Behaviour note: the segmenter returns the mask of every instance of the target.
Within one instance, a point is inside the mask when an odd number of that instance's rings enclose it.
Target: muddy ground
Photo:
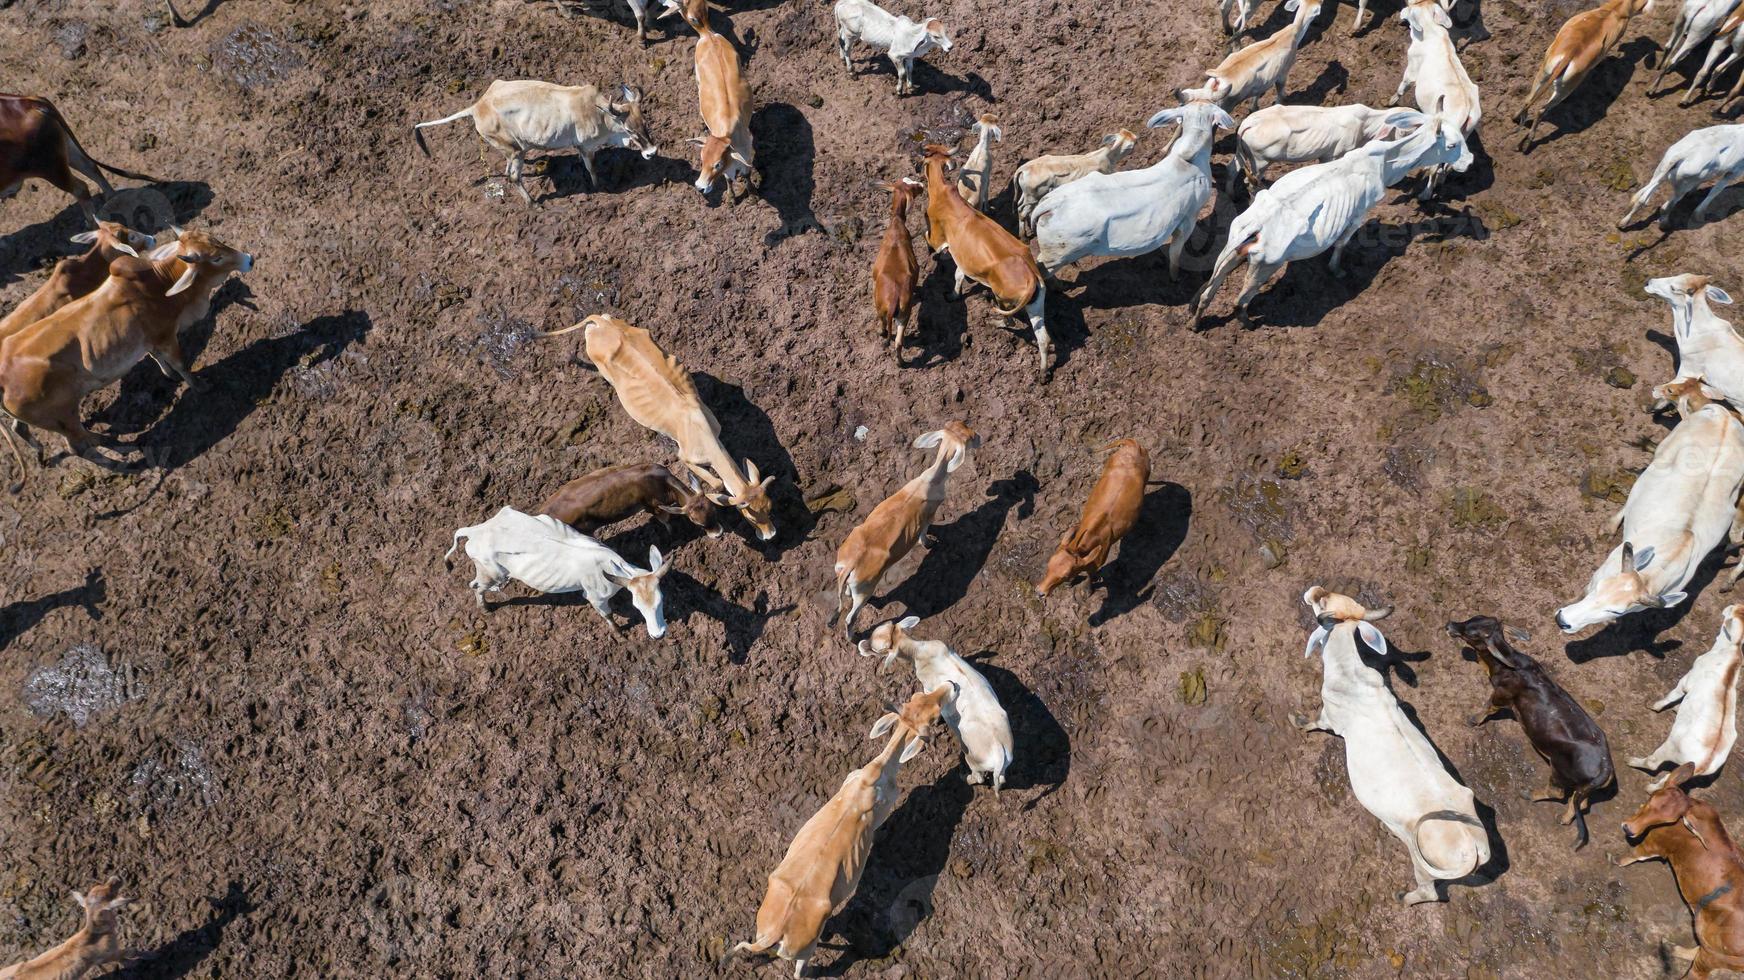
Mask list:
[[[259,257],[185,340],[209,391],[184,391],[147,364],[86,404],[96,426],[137,440],[151,465],[135,477],[94,479],[63,459],[0,504],[0,962],[59,941],[76,922],[66,891],[115,872],[140,901],[124,914],[134,977],[778,976],[781,967],[718,959],[751,930],[764,880],[799,825],[873,749],[865,732],[910,680],[877,672],[827,629],[832,552],[858,519],[924,463],[911,438],[960,417],[986,440],[942,511],[936,539],[890,574],[877,619],[914,612],[986,673],[1012,716],[1017,756],[1004,797],[970,789],[948,742],[926,751],[816,965],[828,976],[1667,976],[1661,941],[1690,942],[1689,919],[1664,865],[1609,866],[1646,778],[1626,768],[1578,854],[1552,805],[1527,802],[1544,774],[1513,721],[1467,729],[1486,684],[1439,630],[1446,619],[1490,612],[1532,631],[1528,648],[1601,719],[1620,762],[1655,747],[1671,722],[1647,709],[1709,644],[1727,599],[1705,570],[1689,604],[1565,643],[1549,621],[1610,545],[1602,526],[1666,428],[1645,411],[1650,385],[1671,376],[1668,310],[1639,289],[1647,277],[1693,270],[1744,291],[1737,215],[1670,235],[1611,228],[1665,146],[1712,115],[1645,94],[1672,11],[1651,13],[1555,119],[1562,133],[1522,156],[1510,125],[1542,49],[1575,4],[1485,0],[1465,57],[1487,106],[1479,161],[1436,207],[1389,199],[1332,279],[1321,260],[1295,267],[1256,303],[1252,331],[1219,317],[1195,335],[1183,310],[1235,208],[1220,199],[1192,272],[1171,284],[1159,256],[1086,263],[1050,308],[1063,361],[1051,385],[1037,385],[1029,343],[928,259],[916,337],[898,361],[873,335],[866,278],[887,206],[871,181],[912,172],[922,135],[952,140],[983,110],[1002,116],[996,188],[1030,155],[1092,147],[1104,132],[1137,125],[1222,54],[1212,5],[937,2],[957,48],[919,68],[914,98],[863,48],[851,78],[836,59],[829,5],[811,0],[735,2],[715,20],[746,52],[762,193],[730,207],[699,198],[684,138],[699,132],[689,33],[657,29],[645,50],[624,22],[535,2],[213,2],[180,29],[154,4],[24,0],[0,10],[6,88],[54,97],[95,156],[169,181],[110,203],[142,221],[206,227]],[[570,343],[530,338],[603,309],[645,326],[696,375],[733,451],[777,476],[779,538],[768,545],[625,526],[608,541],[634,557],[656,542],[673,554],[667,639],[651,642],[621,605],[616,631],[576,599],[518,592],[487,617],[440,559],[452,531],[600,465],[671,452],[625,416]],[[1338,740],[1295,732],[1285,716],[1318,704],[1319,665],[1298,655],[1310,625],[1298,596],[1315,582],[1394,604],[1392,684],[1484,807],[1497,857],[1445,905],[1405,909],[1406,852],[1351,796]],[[433,159],[417,154],[408,125],[458,109],[497,76],[641,85],[661,156],[604,153],[597,193],[572,155],[555,158],[530,210],[492,181],[463,125],[432,133]],[[1158,486],[1102,588],[1033,599],[1028,584],[1096,477],[1096,445],[1121,435],[1149,445]],[[1405,32],[1384,0],[1374,26],[1352,35],[1350,5],[1323,13],[1289,83],[1290,101],[1387,101],[1404,62]],[[60,193],[35,185],[0,209],[0,301],[26,296],[83,223]],[[1738,776],[1726,770],[1701,795],[1744,820]],[[1168,134],[1146,132],[1131,164],[1157,160]]]

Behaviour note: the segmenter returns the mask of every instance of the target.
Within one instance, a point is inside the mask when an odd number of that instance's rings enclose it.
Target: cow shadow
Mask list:
[[[215,198],[207,183],[195,181],[173,181],[160,184],[118,188],[116,193],[92,201],[100,218],[120,222],[138,231],[155,234],[167,231],[170,225],[193,221]],[[10,284],[32,269],[52,267],[59,259],[83,254],[89,247],[71,242],[72,236],[90,230],[90,224],[77,204],[69,200],[69,204],[51,218],[0,237],[0,287]]]
[[[177,980],[192,975],[219,945],[224,930],[238,919],[251,913],[257,908],[240,882],[232,880],[223,898],[206,900],[212,908],[212,914],[205,923],[181,933],[174,939],[144,953],[121,970],[109,975],[114,980]]]
[[[1724,221],[1744,208],[1744,188],[1735,186],[1721,192],[1709,209],[1709,216],[1704,220],[1697,220],[1693,213],[1709,192],[1711,185],[1696,188],[1671,205],[1669,229],[1662,229],[1660,236],[1656,241],[1638,247],[1629,256],[1630,260],[1663,242],[1675,231],[1695,229]],[[1643,218],[1639,218],[1628,228],[1636,229],[1655,224],[1661,209],[1654,209]]]
[[[164,471],[172,471],[199,457],[232,434],[253,411],[268,398],[284,373],[298,364],[311,368],[339,356],[352,343],[361,341],[373,326],[369,314],[353,310],[341,314],[316,317],[294,332],[260,340],[197,372],[196,378],[206,383],[204,390],[191,392],[176,400],[168,413],[135,441],[149,461]]]
[[[915,60],[912,75],[916,95],[932,93],[940,94],[961,93],[989,102],[995,100],[991,84],[979,72],[970,71],[960,77],[934,65],[926,58]],[[883,50],[856,42],[851,77],[874,76],[888,76],[893,90],[897,83],[895,67]]]
[[[148,358],[140,362],[122,378],[115,399],[92,415],[88,424],[105,426],[111,435],[141,432],[150,427],[174,402],[184,382],[165,374],[155,361]],[[252,290],[243,279],[232,277],[224,282],[213,295],[208,315],[177,334],[185,363],[197,367],[199,358],[209,344],[220,315],[233,304],[254,311]]]
[[[1340,62],[1335,60],[1327,63],[1316,77],[1307,86],[1288,98],[1293,103],[1316,105],[1324,104],[1333,93],[1343,94],[1347,92],[1350,75],[1349,70]],[[1278,9],[1282,10],[1282,4]]]
[[[813,172],[816,152],[812,125],[802,112],[789,103],[773,102],[759,107],[751,117],[750,126],[756,146],[760,148],[756,158],[759,178],[759,197],[776,209],[782,225],[765,236],[764,247],[772,247],[789,238],[811,231],[826,231],[814,213],[812,200],[815,187]]]
[[[931,785],[914,787],[878,833],[859,886],[852,900],[826,926],[826,932],[846,940],[844,953],[815,975],[822,977],[840,977],[862,960],[886,960],[933,911],[932,895],[949,858],[951,840],[977,790],[965,781],[961,764],[940,775]],[[954,739],[937,740],[934,749],[957,750]]]
[[[1529,143],[1525,142],[1525,133],[1521,133],[1520,153],[1525,154],[1571,135],[1582,133],[1607,115],[1633,77],[1637,64],[1645,62],[1659,47],[1650,37],[1641,36],[1619,47],[1599,65],[1595,67],[1584,83],[1563,102],[1544,116],[1541,127],[1546,123],[1554,124],[1554,129]]]
[[[600,179],[597,185],[591,181],[579,154],[560,154],[542,158],[545,168],[543,175],[552,189],[534,199],[537,205],[570,197],[604,194],[620,194],[643,187],[690,182],[697,171],[685,159],[658,155],[645,161],[638,152],[623,148],[612,148],[596,154],[594,163]]]
[[[792,457],[783,444],[769,415],[747,398],[741,386],[728,383],[706,372],[692,372],[701,399],[719,420],[728,454],[741,464],[746,457],[756,463],[763,478],[776,477],[768,490],[778,534],[773,541],[758,541],[751,532],[747,542],[772,561],[807,540],[818,519],[805,504],[801,489],[802,481]],[[749,526],[740,519],[740,526],[749,531]]]
[[[666,574],[663,590],[678,608],[676,615],[668,608],[669,622],[686,623],[693,613],[721,622],[725,630],[730,662],[736,665],[747,664],[750,651],[766,631],[769,622],[797,608],[794,603],[771,609],[767,591],[760,590],[749,608],[733,602],[709,586],[682,572],[675,569]]]
[[[927,618],[941,613],[962,599],[988,558],[1009,514],[1015,509],[1020,520],[1032,513],[1039,482],[1028,470],[1018,470],[1012,477],[994,482],[987,490],[987,498],[979,506],[946,525],[935,525],[929,533],[936,538],[919,567],[900,586],[870,603],[880,611],[894,603],[901,603],[908,614]]]
[[[202,20],[213,14],[225,0],[205,0],[191,18],[184,18],[178,10],[173,0],[165,0],[171,15],[172,24],[178,28],[187,28],[195,26]]]
[[[1025,790],[1043,786],[1047,788],[1023,805],[1023,810],[1028,811],[1059,790],[1067,780],[1071,765],[1071,741],[1067,732],[1044,702],[1012,673],[987,662],[994,654],[990,651],[981,651],[967,658],[992,686],[1002,708],[1006,711],[1012,732],[1014,759],[1006,774],[1004,791]]]
[[[1718,575],[1725,561],[1725,549],[1715,549],[1701,564],[1685,590],[1690,598],[1670,609],[1651,609],[1629,614],[1606,625],[1589,637],[1568,642],[1564,649],[1570,662],[1581,664],[1603,658],[1641,652],[1660,659],[1683,645],[1679,640],[1660,641],[1657,637],[1681,623],[1693,609],[1698,598]]]
[[[968,300],[952,296],[955,266],[946,258],[935,258],[916,291],[915,309],[911,316],[910,328],[905,335],[905,343],[921,346],[921,352],[910,360],[902,360],[902,352],[898,350],[898,363],[905,368],[923,368],[935,367],[955,360],[961,355],[968,328]],[[923,228],[921,240],[915,243],[918,258],[926,250]]]
[[[1099,584],[1106,589],[1102,605],[1089,619],[1089,625],[1097,627],[1131,611],[1149,600],[1153,591],[1151,583],[1158,571],[1180,548],[1188,532],[1192,513],[1192,495],[1184,486],[1165,481],[1144,497],[1137,523],[1120,543],[1118,555],[1097,574]]]
[[[32,629],[51,613],[62,608],[81,606],[92,621],[101,621],[103,617],[100,607],[107,599],[106,584],[101,567],[90,571],[82,584],[35,599],[12,602],[0,608],[0,651],[5,650],[22,635]]]

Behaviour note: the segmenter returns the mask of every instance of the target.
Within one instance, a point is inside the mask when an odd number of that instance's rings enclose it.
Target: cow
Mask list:
[[[1234,193],[1237,175],[1243,175],[1252,190],[1264,186],[1266,170],[1274,163],[1323,163],[1333,161],[1376,139],[1390,139],[1398,132],[1407,132],[1423,124],[1427,117],[1413,110],[1377,109],[1360,104],[1328,107],[1278,104],[1247,115],[1238,126],[1233,165],[1227,168],[1227,193]]]
[[[1693,130],[1671,145],[1663,155],[1650,178],[1633,197],[1628,211],[1618,223],[1619,229],[1627,228],[1641,209],[1647,208],[1660,187],[1669,183],[1670,194],[1660,211],[1659,224],[1662,231],[1671,231],[1673,206],[1705,182],[1712,180],[1714,184],[1695,209],[1692,216],[1698,222],[1705,220],[1709,209],[1724,190],[1734,183],[1744,179],[1744,124],[1725,124]]]
[[[924,148],[927,188],[928,244],[935,254],[947,250],[956,266],[953,294],[961,298],[965,280],[987,286],[996,299],[995,312],[1009,318],[1022,310],[1029,319],[1037,346],[1041,376],[1047,378],[1051,345],[1045,322],[1046,292],[1040,271],[1026,246],[996,222],[969,205],[945,175],[952,151],[949,147],[930,143]]]
[[[93,225],[97,220],[88,188],[78,175],[83,175],[96,183],[106,195],[115,192],[102,171],[149,183],[157,183],[156,178],[111,166],[96,160],[85,151],[56,107],[45,97],[0,94],[0,201],[14,196],[27,179],[40,179],[72,195]]]
[[[1716,390],[1731,405],[1744,404],[1744,341],[1731,324],[1714,313],[1710,303],[1731,305],[1733,301],[1729,294],[1706,276],[1687,274],[1653,279],[1645,285],[1645,292],[1663,299],[1671,306],[1674,338],[1677,348],[1676,379],[1698,378]]]
[[[699,108],[707,133],[688,141],[700,147],[699,174],[694,186],[701,193],[708,194],[716,182],[724,180],[730,186],[741,176],[745,176],[748,188],[754,162],[754,152],[750,127],[752,96],[743,77],[738,53],[728,39],[711,29],[708,20],[707,0],[686,0],[682,6],[675,0],[665,0],[668,13],[678,13],[700,36],[694,52],[694,67],[698,88]]]
[[[1476,813],[1474,795],[1445,769],[1433,744],[1402,709],[1380,673],[1363,662],[1355,644],[1358,636],[1379,654],[1387,653],[1386,640],[1372,623],[1390,614],[1391,608],[1368,610],[1352,598],[1315,586],[1303,595],[1318,624],[1310,637],[1305,653],[1323,652],[1322,708],[1314,720],[1292,716],[1292,720],[1303,732],[1324,731],[1344,738],[1347,771],[1355,798],[1408,847],[1417,888],[1399,896],[1407,904],[1444,901],[1437,883],[1467,877],[1490,859],[1488,836]]]
[[[1691,962],[1684,976],[1690,980],[1706,980],[1714,970],[1744,971],[1744,858],[1712,805],[1690,797],[1683,787],[1694,775],[1694,767],[1685,763],[1654,791],[1636,814],[1622,824],[1624,836],[1634,843],[1629,857],[1615,861],[1618,868],[1658,858],[1670,863],[1678,889],[1693,917],[1697,948],[1671,947],[1673,957]]]
[[[1484,710],[1469,716],[1468,725],[1480,727],[1501,710],[1514,714],[1533,749],[1552,768],[1548,787],[1533,797],[1534,802],[1567,800],[1562,825],[1577,824],[1576,851],[1587,844],[1589,837],[1584,814],[1591,794],[1615,782],[1613,762],[1606,735],[1582,705],[1550,677],[1536,660],[1514,647],[1499,619],[1480,616],[1446,624],[1449,635],[1468,649],[1484,669],[1491,691]]]
[[[1608,524],[1609,533],[1623,532],[1623,540],[1594,571],[1583,598],[1556,611],[1555,623],[1570,635],[1641,610],[1672,607],[1687,599],[1684,590],[1708,554],[1730,535],[1734,544],[1744,543],[1744,520],[1739,520],[1736,507],[1744,480],[1744,425],[1733,408],[1720,400],[1720,393],[1696,379],[1684,379],[1656,387],[1655,396],[1676,403],[1683,420],[1656,448],[1652,460],[1633,485],[1626,502]],[[1744,570],[1744,561],[1733,570],[1730,581],[1735,583]]]
[[[1017,169],[1013,181],[1017,189],[1017,209],[1020,231],[1026,235],[1033,235],[1032,211],[1052,191],[1093,173],[1111,174],[1136,145],[1137,135],[1125,128],[1108,135],[1096,150],[1074,155],[1047,155],[1030,160]]]
[[[1448,11],[1435,0],[1411,0],[1400,14],[1400,19],[1408,25],[1410,38],[1405,71],[1389,105],[1398,106],[1408,88],[1412,90],[1416,105],[1422,112],[1434,112],[1447,122],[1457,126],[1462,136],[1469,142],[1481,119],[1480,93],[1461,61],[1450,35],[1452,21]],[[1422,200],[1432,199],[1449,168],[1444,164],[1433,168],[1420,196]]]
[[[1515,119],[1517,125],[1527,129],[1519,144],[1522,152],[1530,148],[1537,128],[1544,115],[1566,98],[1619,43],[1634,16],[1651,11],[1654,0],[1606,0],[1599,7],[1575,14],[1566,21],[1553,38],[1520,112]],[[1547,87],[1550,93],[1546,102],[1534,114],[1533,107]]]
[[[552,595],[581,591],[594,610],[610,624],[609,600],[620,590],[627,590],[651,638],[661,638],[666,631],[661,583],[671,564],[656,547],[649,547],[649,569],[639,569],[600,542],[569,527],[551,515],[530,515],[505,506],[483,524],[456,529],[450,550],[444,556],[445,566],[452,571],[454,556],[464,538],[466,555],[474,562],[475,576],[470,584],[480,611],[490,611],[485,594],[499,591],[511,579],[517,580],[540,592]]]
[[[1674,25],[1672,34],[1664,45],[1658,73],[1648,91],[1658,89],[1671,69],[1716,35],[1726,23],[1730,14],[1738,7],[1738,0],[1684,0]],[[1680,107],[1689,107],[1699,97],[1701,85],[1721,45],[1710,45],[1710,52],[1698,74],[1693,77],[1686,96],[1679,103]]]
[[[1049,560],[1043,578],[1034,586],[1038,596],[1044,599],[1056,588],[1073,580],[1080,574],[1095,575],[1107,562],[1114,545],[1136,525],[1143,502],[1145,487],[1149,479],[1149,461],[1147,452],[1133,439],[1120,439],[1105,445],[1103,450],[1110,450],[1102,471],[1085,504],[1078,522],[1061,536],[1058,548]]]
[[[772,540],[777,532],[771,517],[773,505],[767,491],[775,477],[762,478],[756,464],[747,459],[742,473],[720,442],[720,424],[702,402],[688,372],[654,343],[649,332],[608,314],[596,314],[572,326],[542,335],[550,338],[582,329],[586,355],[612,387],[626,413],[636,422],[675,441],[683,464],[717,491],[707,495],[714,504],[737,508],[763,541]]]
[[[97,229],[72,236],[72,242],[91,246],[84,254],[59,260],[47,281],[4,317],[0,319],[0,341],[93,291],[108,277],[110,263],[122,255],[138,257],[140,252],[152,249],[156,244],[155,236],[141,233],[115,222],[99,221]]]
[[[954,692],[945,684],[933,691],[914,695],[901,708],[882,715],[871,729],[871,738],[890,736],[883,750],[867,764],[850,772],[833,797],[799,829],[777,868],[768,875],[766,892],[757,912],[755,938],[734,945],[733,955],[755,956],[772,954],[795,963],[794,978],[802,977],[829,917],[855,894],[877,831],[895,808],[900,795],[898,780],[902,767],[925,748],[931,727]]]
[[[875,507],[865,520],[851,531],[838,550],[835,566],[837,604],[835,616],[841,620],[844,637],[852,637],[852,624],[886,572],[903,558],[925,534],[946,495],[949,477],[981,443],[980,437],[960,421],[949,422],[943,429],[926,432],[914,440],[914,449],[938,448],[933,462],[921,473]],[[841,616],[844,599],[851,603],[845,619]]]
[[[1214,102],[1227,111],[1251,98],[1256,111],[1265,92],[1275,91],[1275,102],[1281,102],[1289,73],[1314,19],[1322,9],[1321,0],[1286,0],[1285,9],[1295,14],[1292,23],[1268,37],[1229,54],[1218,66],[1205,72],[1206,82],[1201,88],[1177,90],[1176,96],[1182,102],[1202,100]]]
[[[887,670],[898,658],[911,662],[923,693],[947,686],[955,689],[955,697],[943,706],[942,717],[963,747],[969,785],[988,783],[998,797],[1013,757],[1013,741],[1008,716],[985,677],[942,641],[915,639],[909,632],[920,623],[919,617],[909,616],[900,621],[881,624],[857,647],[861,657],[884,657],[879,670]]]
[[[919,280],[917,263],[907,222],[907,214],[910,203],[923,185],[912,178],[904,177],[896,182],[881,182],[878,187],[891,193],[890,218],[872,267],[873,302],[881,337],[892,338],[892,346],[900,358],[903,337],[914,307],[915,291]]]
[[[82,893],[74,890],[72,897],[83,910],[83,924],[71,937],[53,948],[33,958],[0,969],[0,980],[78,980],[126,958],[131,954],[120,945],[118,911],[128,905],[132,900],[119,894],[119,879],[112,877],[106,881],[94,885]]]
[[[913,62],[936,49],[948,53],[953,45],[943,24],[935,17],[918,23],[905,16],[893,15],[870,0],[836,0],[834,11],[838,26],[838,51],[845,65],[853,73],[852,48],[857,40],[885,49],[897,75],[899,96],[913,93]]]
[[[1733,603],[1722,611],[1720,628],[1710,649],[1696,658],[1674,688],[1650,707],[1657,712],[1679,703],[1675,721],[1665,741],[1649,756],[1627,760],[1630,766],[1654,774],[1665,765],[1693,764],[1695,776],[1706,776],[1718,771],[1724,764],[1737,737],[1736,712],[1741,667],[1744,663],[1744,607]],[[1650,783],[1650,790],[1663,785],[1663,779]]]
[[[635,462],[598,469],[565,484],[536,508],[532,513],[550,515],[584,534],[592,535],[600,528],[643,512],[648,513],[670,531],[670,516],[683,516],[713,539],[724,533],[716,506],[700,489],[692,474],[688,481],[679,479],[664,465],[652,462]]]
[[[110,264],[108,276],[97,289],[0,342],[0,404],[16,423],[10,428],[42,456],[42,448],[29,433],[28,426],[42,427],[65,438],[70,453],[111,470],[119,465],[95,452],[96,437],[83,426],[79,409],[83,397],[121,378],[149,353],[167,376],[178,377],[197,391],[203,388],[184,362],[177,333],[208,316],[212,294],[232,273],[247,273],[254,267],[254,257],[196,229],[139,257],[121,255]],[[10,435],[8,441],[23,478],[23,461]]]
[[[592,85],[566,86],[542,81],[497,79],[475,103],[449,116],[415,124],[413,132],[420,149],[429,156],[422,129],[471,118],[481,142],[506,156],[505,173],[523,200],[531,206],[531,198],[522,181],[522,170],[528,150],[552,152],[573,147],[578,149],[593,188],[598,189],[600,183],[592,161],[601,148],[623,147],[638,151],[644,160],[652,158],[658,150],[642,118],[640,91],[622,84],[611,97]]]
[[[977,135],[976,142],[959,171],[957,186],[960,195],[978,211],[986,212],[989,198],[992,177],[991,142],[1003,142],[1003,131],[998,125],[998,116],[984,113],[975,123]]]

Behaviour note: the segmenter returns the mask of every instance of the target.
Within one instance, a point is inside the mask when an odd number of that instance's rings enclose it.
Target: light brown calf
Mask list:
[[[688,372],[654,343],[649,332],[608,314],[596,314],[573,326],[543,335],[552,337],[583,329],[586,355],[613,388],[621,404],[634,421],[677,442],[681,461],[704,481],[725,492],[708,494],[715,504],[737,508],[764,541],[777,535],[771,518],[772,504],[767,491],[775,477],[761,478],[757,466],[747,458],[742,473],[719,440],[720,424],[701,400]]]
[[[1022,309],[1030,320],[1038,348],[1040,369],[1044,378],[1048,375],[1050,342],[1044,317],[1046,295],[1039,269],[1026,246],[997,223],[968,204],[945,174],[952,150],[939,144],[926,145],[928,245],[935,252],[948,251],[956,266],[955,291],[960,298],[966,278],[989,288],[997,301],[996,312],[1010,318]]]
[[[155,245],[155,237],[139,233],[115,222],[99,221],[97,231],[76,234],[71,240],[77,243],[89,243],[93,246],[82,255],[64,259],[57,263],[49,279],[0,321],[0,341],[95,290],[107,278],[110,262],[123,255],[138,257],[139,250],[148,250]]]
[[[1541,68],[1515,122],[1528,130],[1520,144],[1522,150],[1530,146],[1539,123],[1545,114],[1577,88],[1594,67],[1613,50],[1620,41],[1634,16],[1651,10],[1653,0],[1608,0],[1599,7],[1573,15],[1560,28],[1548,49]],[[1551,92],[1549,99],[1534,115],[1532,107],[1547,86]]]
[[[877,757],[850,773],[832,799],[802,826],[777,868],[768,877],[768,887],[757,914],[755,939],[737,944],[732,953],[746,955],[773,954],[795,962],[794,977],[801,978],[829,917],[855,894],[877,830],[893,810],[900,795],[897,780],[902,766],[924,748],[929,729],[954,691],[950,685],[942,685],[930,692],[913,695],[900,710],[883,715],[870,732],[873,739],[889,733],[889,741]]]
[[[1711,804],[1691,798],[1682,787],[1694,774],[1694,765],[1686,763],[1673,772],[1663,786],[1652,793],[1638,812],[1621,826],[1627,839],[1640,838],[1629,857],[1615,862],[1620,867],[1661,857],[1670,864],[1679,890],[1694,919],[1696,949],[1672,947],[1674,957],[1692,962],[1684,976],[1693,980],[1705,980],[1713,970],[1744,971],[1744,859]]]
[[[1094,574],[1106,564],[1113,546],[1134,527],[1142,507],[1145,487],[1149,479],[1149,454],[1137,443],[1129,438],[1109,443],[1104,449],[1113,449],[1076,525],[1062,535],[1058,549],[1049,560],[1043,579],[1035,585],[1038,595],[1045,598],[1057,587],[1070,582],[1082,573]]]
[[[86,893],[73,892],[73,898],[84,910],[84,923],[69,939],[32,959],[0,969],[0,980],[79,980],[96,970],[119,961],[128,955],[119,942],[117,911],[132,901],[117,894],[118,879],[112,878],[93,886]]]
[[[939,448],[936,457],[929,467],[875,507],[865,520],[853,529],[838,550],[835,569],[838,604],[835,616],[841,618],[843,599],[851,599],[851,607],[842,622],[844,636],[851,636],[854,619],[873,593],[883,575],[912,549],[925,533],[946,495],[948,478],[980,444],[980,438],[961,421],[951,421],[942,429],[920,435],[913,444],[916,449]]]
[[[96,290],[0,342],[0,405],[20,424],[45,428],[66,438],[70,452],[112,469],[119,465],[94,451],[95,436],[83,427],[79,409],[83,397],[121,378],[148,353],[169,376],[179,377],[198,391],[202,386],[184,364],[177,332],[207,316],[212,294],[232,272],[247,273],[254,258],[200,231],[191,231],[139,258],[124,255],[111,263],[108,278]],[[26,429],[16,425],[12,428],[41,455],[42,450]],[[18,447],[8,439],[16,458]]]
[[[905,176],[895,183],[880,182],[880,188],[891,192],[890,219],[872,268],[873,299],[881,336],[888,338],[894,334],[893,347],[900,357],[902,341],[913,309],[915,290],[918,283],[918,266],[906,220],[909,205],[923,184]]]
[[[752,108],[750,89],[743,78],[738,55],[731,42],[711,29],[708,22],[707,0],[686,0],[682,6],[675,0],[666,0],[667,13],[678,12],[699,35],[694,57],[700,111],[707,130],[707,136],[693,138],[689,141],[701,146],[698,178],[694,186],[706,195],[717,180],[723,179],[730,184],[740,175],[746,176],[748,187],[754,156],[749,124]]]

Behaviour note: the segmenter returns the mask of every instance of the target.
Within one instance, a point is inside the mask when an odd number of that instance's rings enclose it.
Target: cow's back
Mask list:
[[[1686,557],[1692,568],[1723,538],[1731,524],[1740,487],[1744,482],[1744,425],[1723,405],[1709,404],[1678,424],[1656,451],[1653,459],[1632,489],[1624,511],[1624,538],[1639,549],[1662,542],[1675,542],[1684,534],[1691,535],[1696,553]],[[1661,561],[1670,560],[1670,555],[1659,555]]]
[[[654,343],[648,331],[637,327],[597,322],[586,331],[586,349],[589,357],[613,386],[626,412],[640,424],[681,442],[680,435],[693,414],[703,420],[700,398],[687,371]]]
[[[698,82],[700,112],[711,135],[732,140],[748,125],[750,94],[741,72],[738,56],[730,41],[720,35],[710,32],[699,40],[695,54],[695,65]]]
[[[48,100],[38,97],[0,94],[0,183],[13,173],[34,171],[63,161],[62,123],[58,112]]]

